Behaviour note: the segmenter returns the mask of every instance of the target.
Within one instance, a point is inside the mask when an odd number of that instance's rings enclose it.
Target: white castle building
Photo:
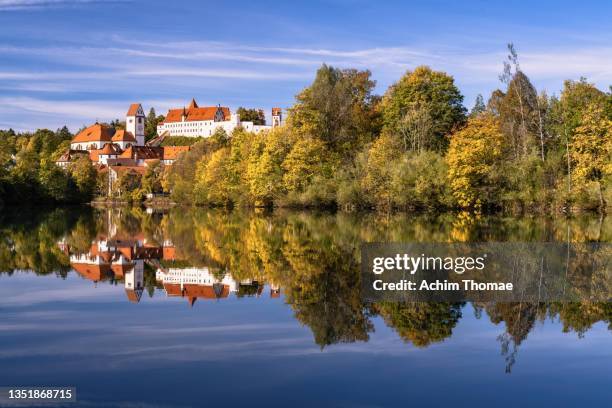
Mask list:
[[[237,127],[241,127],[250,132],[257,133],[268,130],[281,125],[282,121],[282,108],[272,108],[272,125],[256,125],[251,121],[242,121],[237,113],[232,114],[228,107],[215,106],[211,107],[199,107],[194,98],[193,99],[187,108],[170,109],[167,114],[164,121],[157,126],[157,135],[164,136],[211,137],[218,128],[222,129],[229,134]]]

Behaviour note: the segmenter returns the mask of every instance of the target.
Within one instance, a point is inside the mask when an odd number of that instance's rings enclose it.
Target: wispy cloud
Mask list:
[[[73,130],[96,119],[110,120],[123,114],[126,104],[136,100],[176,101],[179,107],[192,97],[231,106],[254,106],[266,109],[273,104],[290,105],[295,94],[312,80],[318,66],[323,63],[345,68],[370,69],[378,83],[377,92],[381,93],[406,71],[420,65],[427,65],[453,75],[462,91],[467,95],[466,104],[470,104],[477,93],[486,94],[500,85],[497,78],[505,56],[503,45],[495,52],[462,47],[410,45],[353,48],[343,47],[269,46],[217,41],[193,40],[141,40],[136,36],[127,37],[116,34],[105,37],[107,41],[85,40],[48,46],[5,44],[0,46],[0,57],[10,61],[20,60],[37,61],[26,69],[10,64],[0,69],[0,90],[5,94],[0,100],[0,107],[6,108],[0,115],[2,126],[10,125],[16,128],[33,130],[34,126],[57,127],[68,124]],[[547,49],[535,48],[521,50],[520,56],[522,68],[534,82],[538,89],[546,89],[551,93],[558,92],[564,79],[576,79],[583,75],[605,89],[612,80],[612,47],[605,45],[586,47],[568,46]],[[160,112],[172,106],[154,106]]]
[[[89,4],[122,3],[129,1],[130,0],[0,0],[0,11],[27,10],[36,10],[54,7],[59,7],[80,6]]]

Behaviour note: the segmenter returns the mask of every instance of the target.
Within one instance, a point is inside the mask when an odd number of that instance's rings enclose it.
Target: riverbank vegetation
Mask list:
[[[463,106],[463,96],[450,75],[425,66],[408,71],[381,96],[374,93],[375,83],[369,71],[321,66],[313,82],[299,93],[284,125],[257,135],[238,128],[230,136],[221,130],[206,139],[174,137],[163,140],[165,145],[190,145],[191,149],[169,167],[159,163],[144,174],[124,172],[109,199],[137,202],[153,195],[164,195],[181,205],[272,207],[331,208],[347,210],[466,211],[528,213],[596,211],[604,214],[612,202],[612,90],[601,91],[584,78],[565,81],[559,96],[536,90],[522,67],[512,44],[500,78],[502,86],[486,98],[479,96],[470,112]],[[0,143],[9,147],[2,151],[0,167],[0,198],[9,203],[50,201],[58,203],[90,200],[93,193],[106,194],[102,178],[96,185],[82,158],[64,171],[53,166],[53,158],[67,146],[68,133],[43,131],[25,135],[3,132]],[[242,109],[242,113],[254,120],[261,116],[259,111]],[[158,119],[153,110],[149,116]]]
[[[27,206],[47,204],[62,204],[87,202],[91,200],[97,187],[97,172],[87,157],[78,158],[66,169],[59,168],[55,162],[68,148],[73,135],[65,127],[54,132],[44,129],[31,133],[17,133],[11,130],[5,131],[0,131],[0,204]]]
[[[369,72],[323,66],[318,71],[314,82],[297,95],[285,126],[259,136],[236,130],[229,138],[214,138],[200,141],[166,173],[164,187],[175,201],[186,204],[222,206],[332,207],[346,209],[448,210],[534,212],[590,210],[604,212],[611,201],[610,181],[612,174],[612,93],[599,90],[585,79],[566,81],[559,97],[537,91],[520,67],[517,54],[510,44],[508,60],[500,77],[504,86],[492,93],[486,102],[480,96],[469,114],[462,104],[463,97],[450,75],[422,66],[409,71],[381,96],[373,94],[375,84]]]

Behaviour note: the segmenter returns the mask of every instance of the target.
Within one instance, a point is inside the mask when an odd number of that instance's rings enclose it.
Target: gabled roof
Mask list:
[[[101,142],[110,142],[114,133],[114,129],[106,125],[96,123],[80,132],[72,139],[71,143],[83,143],[100,141]]]
[[[105,264],[101,265],[81,263],[71,263],[71,267],[79,274],[85,278],[94,281],[99,281],[108,276],[110,269],[109,265]]]
[[[129,142],[136,143],[136,139],[135,138],[132,134],[131,132],[121,129],[122,130],[117,130],[112,138],[113,143],[114,142]]]
[[[126,159],[130,158],[136,160],[157,159],[161,159],[163,156],[163,147],[145,146],[130,146],[118,157]]]
[[[218,107],[212,106],[210,107],[194,107],[174,109],[170,109],[167,114],[164,123],[175,122],[180,122],[184,113],[186,116],[186,121],[203,121],[214,120],[216,113],[220,110],[223,115],[223,120],[229,120],[231,115],[229,107]]]
[[[134,303],[138,303],[140,301],[143,291],[142,289],[138,289],[134,290],[126,289],[126,294],[130,302]]]
[[[124,276],[135,267],[131,264],[121,264],[115,263],[111,265],[111,269],[115,276],[120,278]]]
[[[138,103],[134,103],[132,104],[131,104],[126,115],[127,116],[136,116],[138,111],[138,108],[142,106]]]
[[[112,143],[106,143],[103,147],[102,149],[98,150],[98,156],[101,155],[117,155],[121,153],[121,149]]]
[[[184,284],[181,291],[181,284],[164,283],[163,286],[168,296],[177,296],[186,297],[190,305],[193,305],[198,298],[211,299],[227,298],[230,295],[229,286],[224,284],[205,285],[189,284]]]
[[[273,116],[277,116],[281,114],[282,112],[282,108],[277,107],[273,107],[272,110],[272,114]]]
[[[192,98],[192,100],[189,105],[188,108],[189,109],[194,108],[198,108],[197,102],[196,102],[194,98]]]

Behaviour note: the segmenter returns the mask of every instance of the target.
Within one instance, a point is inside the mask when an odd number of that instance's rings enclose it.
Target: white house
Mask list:
[[[229,108],[220,106],[212,107],[199,107],[195,100],[193,99],[187,108],[170,109],[167,114],[164,121],[157,126],[157,135],[197,137],[208,137],[213,135],[217,129],[223,129],[229,134],[239,126],[250,132],[258,133],[281,125],[282,121],[282,112],[281,108],[272,108],[272,125],[256,125],[251,121],[241,121],[239,115],[235,113],[231,113]]]

